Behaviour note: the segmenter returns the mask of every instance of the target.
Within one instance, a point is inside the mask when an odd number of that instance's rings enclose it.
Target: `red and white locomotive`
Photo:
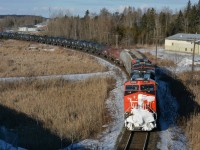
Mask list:
[[[150,131],[156,128],[157,113],[156,112],[156,91],[155,72],[155,68],[148,59],[139,52],[137,51],[135,51],[125,50],[121,52],[120,57],[127,71],[131,77],[130,81],[127,81],[124,85],[124,102],[125,126],[128,130],[135,131]]]

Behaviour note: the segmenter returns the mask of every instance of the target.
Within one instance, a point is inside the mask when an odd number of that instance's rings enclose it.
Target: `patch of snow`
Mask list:
[[[15,147],[10,144],[5,142],[6,141],[0,140],[0,149],[3,150],[26,150],[26,149],[19,147]]]
[[[143,109],[144,103],[144,101],[150,102],[155,101],[155,96],[149,96],[142,94],[138,94],[138,108],[135,108],[133,103],[134,101],[130,98],[129,97],[130,103],[133,109],[131,110],[131,114],[125,121],[125,125],[128,129],[133,131],[134,129],[134,127],[139,128],[140,128],[145,131],[150,131],[154,128],[156,127],[155,119],[154,118],[154,114],[148,111]]]
[[[183,58],[177,65],[179,66],[177,67],[190,67],[192,64],[192,59],[187,58]],[[200,62],[197,62],[200,60],[196,60],[194,63],[194,65],[199,65],[200,63]]]
[[[0,140],[0,149],[3,150],[26,150],[26,149],[19,147],[14,147],[10,144],[5,142],[6,141]]]
[[[101,148],[99,141],[97,140],[87,139],[85,140],[84,140],[78,143],[74,144],[72,144],[66,148],[62,149],[65,150],[74,150],[72,149],[79,150],[94,150],[99,149],[99,145]]]
[[[1,137],[0,144],[0,150],[27,150],[23,148],[17,146],[17,137],[18,139],[17,135],[9,131],[4,127],[0,127],[0,139]],[[9,144],[12,143],[14,144]]]
[[[171,91],[167,82],[160,80],[159,81],[159,76],[155,77],[157,78],[156,80],[158,84],[157,89],[157,100],[159,107],[160,111],[158,121],[159,121],[160,129],[161,130],[160,135],[161,141],[158,143],[157,148],[162,150],[173,149],[186,149],[186,138],[184,134],[180,128],[176,126],[176,119],[178,116],[178,112],[179,106],[176,99],[172,96]],[[162,70],[160,69],[156,69],[157,74],[162,75]]]
[[[32,46],[30,46],[29,49],[36,49],[36,47]]]
[[[126,127],[130,130],[134,130],[134,129],[132,125],[133,123],[134,127],[139,128],[141,127],[143,131],[149,131],[156,127],[155,126],[152,122],[156,121],[155,120],[153,115],[154,114],[148,111],[149,110],[144,110],[144,109],[140,107],[139,109],[134,108],[131,110],[131,114],[125,121]]]
[[[53,48],[49,49],[41,49],[45,51],[49,51],[52,52],[56,50]]]
[[[45,76],[29,77],[12,77],[4,78],[0,78],[0,81],[8,82],[19,81],[23,80],[36,79],[48,80],[49,79],[58,79],[73,80],[82,80],[87,79],[93,77],[105,76],[109,76],[113,74],[112,71],[107,71],[109,72],[101,72],[93,73],[81,74],[77,74],[61,75],[53,75]]]
[[[40,44],[39,47],[37,43],[36,45],[34,44],[30,45],[27,49],[33,51],[38,51],[42,50],[43,51],[47,51],[51,52],[55,51],[55,47],[48,45],[44,44]]]
[[[171,60],[178,66],[174,67],[169,67],[168,69],[173,72],[176,73],[187,71],[189,71],[191,70],[192,62],[192,54],[188,53],[181,53],[177,52],[167,51],[161,48],[157,50],[157,55],[159,59],[166,59]],[[200,70],[200,61],[199,63],[200,59],[200,55],[195,54],[194,60],[195,70]],[[155,56],[156,54],[156,50],[154,49],[139,49],[139,51],[144,52],[148,52]]]
[[[176,150],[182,149],[180,150],[186,150],[186,136],[185,138],[184,134],[180,128],[176,127],[172,127],[174,128],[171,128],[165,131],[161,131],[160,133],[161,141],[158,143],[157,148],[161,150],[167,150],[171,149]]]

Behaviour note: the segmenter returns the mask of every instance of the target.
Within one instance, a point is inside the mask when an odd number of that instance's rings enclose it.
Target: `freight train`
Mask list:
[[[126,69],[130,76],[130,81],[127,81],[124,85],[124,108],[125,120],[124,124],[127,129],[131,131],[150,131],[156,128],[157,113],[156,108],[156,91],[155,72],[155,68],[153,64],[141,53],[139,51],[131,50],[133,51],[127,50],[125,50],[120,53],[120,58],[122,61]]]
[[[68,38],[60,37],[54,37],[35,35],[16,33],[0,32],[0,39],[13,39],[20,40],[37,42],[47,44],[61,46],[79,50],[87,52],[104,57],[110,60],[119,65],[123,65],[130,76],[130,81],[127,81],[124,85],[124,103],[125,123],[125,127],[129,130],[133,131],[138,130],[149,131],[156,128],[156,121],[157,117],[156,108],[156,91],[155,72],[155,68],[149,60],[141,53],[137,51],[124,50],[112,48],[106,45],[101,44],[93,42],[90,42],[82,40],[76,40]]]
[[[83,51],[104,57],[109,60],[113,61],[114,63],[119,64],[121,63],[119,59],[120,49],[117,49],[117,50],[106,45],[97,43],[96,42],[81,40],[77,40],[69,38],[59,37],[53,37],[37,35],[25,34],[14,32],[0,32],[0,38],[5,39],[11,39],[20,40],[37,42],[45,44],[56,45],[79,50]]]

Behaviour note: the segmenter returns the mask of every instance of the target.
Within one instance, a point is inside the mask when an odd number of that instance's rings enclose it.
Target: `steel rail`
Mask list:
[[[147,150],[148,143],[150,134],[150,132],[147,132],[145,140],[143,147],[143,150]]]
[[[135,133],[131,132],[128,139],[126,144],[124,148],[124,150],[128,150],[132,140],[133,136],[133,134]]]
[[[117,149],[120,150],[147,150],[149,141],[150,132],[140,132],[134,131],[136,132],[130,132],[130,130],[128,135],[126,132],[126,130],[124,134],[122,137],[123,138],[120,142]]]

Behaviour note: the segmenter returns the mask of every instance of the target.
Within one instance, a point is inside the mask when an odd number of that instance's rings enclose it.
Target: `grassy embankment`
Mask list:
[[[7,83],[1,82],[0,85],[0,106],[5,109],[14,110],[15,114],[22,113],[26,116],[33,119],[35,123],[25,123],[27,119],[24,116],[22,119],[12,115],[9,110],[5,112],[1,111],[0,116],[0,120],[1,124],[19,133],[19,142],[20,146],[24,146],[31,149],[44,148],[55,148],[57,149],[61,147],[56,139],[51,139],[43,133],[43,130],[37,130],[38,126],[40,126],[46,131],[47,130],[60,139],[63,144],[69,143],[86,138],[93,137],[102,131],[102,125],[107,123],[111,120],[105,106],[105,101],[108,96],[109,91],[113,88],[114,80],[111,78],[91,78],[87,80],[73,82],[60,79],[56,80],[30,80]],[[51,47],[44,45],[18,41],[9,40],[1,42],[0,55],[2,62],[0,66],[0,76],[2,77],[42,75],[61,74],[98,72],[108,70],[105,67],[97,63],[94,58],[85,54],[74,52],[66,51],[62,48],[55,47]],[[53,51],[44,51],[44,49],[56,49]]]
[[[186,132],[187,138],[189,142],[188,147],[195,150],[200,148],[200,142],[199,144],[200,138],[200,125],[199,127],[200,121],[200,107],[199,109],[200,103],[200,92],[199,94],[200,88],[200,75],[199,77],[200,71],[195,71],[194,73],[190,72],[185,72],[178,75],[178,77],[182,82],[188,89],[188,90],[192,92],[193,96],[193,100],[196,102],[197,102],[198,107],[194,107],[195,109],[193,113],[189,116],[182,119],[182,122],[185,122],[184,129]],[[185,107],[193,107],[188,105],[188,106]]]
[[[46,45],[20,41],[12,40],[8,40],[6,41],[0,41],[0,61],[1,59],[0,68],[0,77],[6,77],[29,76],[39,76],[43,75],[62,74],[66,74],[87,73],[105,71],[108,69],[104,66],[100,65],[94,58],[88,55],[74,51],[66,51],[66,49],[61,47],[50,46]]]

